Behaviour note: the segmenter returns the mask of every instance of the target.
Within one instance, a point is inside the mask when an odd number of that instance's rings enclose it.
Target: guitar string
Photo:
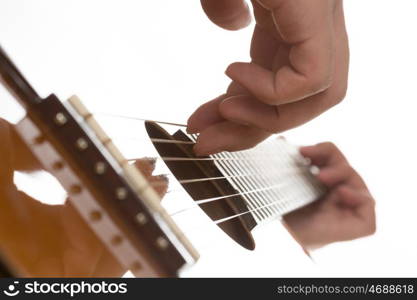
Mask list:
[[[123,137],[117,136],[119,137],[114,137],[113,140],[124,140],[141,141],[149,141],[149,140],[155,143],[162,143],[181,144],[189,144],[193,145],[196,143],[192,141],[186,141],[176,140],[157,138],[148,138],[150,137],[142,138],[127,137]]]
[[[244,177],[253,177],[270,178],[268,177],[276,178],[272,175],[291,175],[294,170],[293,168],[286,168],[284,169],[280,169],[280,171],[274,172],[267,176],[260,174],[252,173],[254,174],[241,174],[225,176],[211,177],[198,178],[188,179],[179,180],[175,179],[178,183],[185,184],[196,183],[208,181],[213,181],[225,179],[230,179]],[[161,185],[165,185],[167,183],[153,182],[150,184],[157,186]],[[171,177],[175,177],[174,176],[173,174],[162,174],[157,176]],[[281,171],[284,170],[284,172]]]
[[[244,212],[233,215],[215,220],[211,220],[214,224],[218,225],[231,220],[239,217],[253,212],[260,211],[265,208],[268,207],[272,206],[277,205],[280,200],[276,200],[266,205],[262,206],[255,209],[250,209]],[[187,230],[187,234],[191,233],[189,232],[195,232],[195,231],[199,232],[201,228],[206,227],[207,227],[207,224],[199,223],[197,225],[192,227],[194,228]],[[290,211],[294,208],[290,208],[286,211],[281,211],[276,215],[272,217],[278,218],[281,217],[287,213],[287,211]],[[292,199],[299,196],[297,193],[292,193],[288,196]],[[271,218],[271,217],[260,220],[260,222],[263,222]]]
[[[258,221],[263,222],[267,220],[272,220],[273,218],[282,217],[286,213],[298,207],[305,205],[307,203],[297,203],[293,201],[300,196],[300,193],[303,193],[302,189],[298,189],[295,193],[292,189],[292,191],[286,193],[285,200],[283,201],[288,201],[293,204],[289,207],[287,206],[282,209],[278,204],[284,199],[278,199],[274,201],[267,205],[253,209],[248,208],[248,211],[234,215],[228,216],[228,217],[215,220],[211,220],[217,224],[221,224],[222,223],[246,214],[262,210],[267,207],[276,206],[278,210],[278,214],[268,216],[267,218],[263,218]],[[195,231],[199,232],[201,227],[205,227],[208,225],[201,223],[199,223],[191,229],[187,230],[187,234]]]
[[[265,187],[265,188],[246,191],[247,192],[226,195],[217,197],[209,198],[205,199],[195,200],[197,206],[179,210],[170,216],[176,215],[197,207],[202,204],[220,200],[239,196],[258,192],[270,190],[282,186],[282,183],[275,186]],[[227,160],[248,161],[249,159],[229,158],[208,157],[200,158],[174,157],[156,157],[151,160],[160,159],[164,161],[175,161],[179,162],[184,161],[220,161]],[[118,115],[113,115],[109,114],[109,116],[138,120],[143,121],[150,121],[158,123],[178,126],[185,127],[186,125],[169,122],[161,121],[149,120],[141,118],[120,116]],[[153,142],[177,143],[196,144],[192,141],[184,141],[164,139],[154,139]],[[179,181],[181,183],[186,183],[202,181],[211,180],[208,178],[201,178],[199,179],[192,179],[189,181],[184,180],[183,182]],[[136,158],[131,158],[127,161],[134,161],[139,160]],[[225,176],[217,178],[213,179],[216,180],[222,178],[228,178]],[[269,204],[261,207],[268,207],[271,205]],[[298,173],[301,171],[297,170],[297,171],[291,173]],[[153,183],[152,185],[156,186],[157,184]],[[252,160],[261,160],[259,159],[251,159]],[[264,160],[265,156],[261,159]],[[240,177],[243,175],[237,175]]]
[[[196,158],[174,157],[153,157],[149,158],[146,157],[138,159],[132,158],[127,160],[131,162],[139,160],[145,160],[147,159],[153,161],[157,160],[172,161],[209,161],[230,160],[240,160],[245,161],[248,159],[235,159],[237,158],[232,159],[212,158],[208,157],[204,158]],[[222,179],[235,178],[256,176],[263,177],[259,174],[240,174],[238,175],[230,176],[226,176],[203,178],[196,178],[184,180],[178,180],[179,183],[184,184],[197,182],[208,181],[212,181]],[[161,143],[166,143],[187,144],[195,144],[195,141],[185,141],[165,139],[151,138],[150,140],[154,142]],[[152,183],[154,186],[163,185],[164,183],[161,184],[157,183]],[[280,172],[276,172],[275,174],[283,174],[282,169],[280,169]],[[292,167],[287,169],[292,170]],[[140,139],[143,140],[145,139]],[[307,165],[309,164],[304,164]]]
[[[245,212],[233,215],[225,218],[219,219],[214,221],[214,223],[218,225],[219,224],[226,222],[230,220],[249,213],[261,210],[262,209],[275,205],[278,205],[278,202],[281,200],[275,200],[269,204],[259,207],[255,209],[249,210]]]
[[[187,125],[173,122],[161,121],[131,116],[122,115],[103,112],[94,112],[95,115],[101,115],[121,119],[128,119],[145,122],[153,122],[161,124],[171,125],[179,127],[187,127]],[[156,157],[156,159],[162,159],[166,161],[203,161],[208,160],[208,161],[231,160],[241,160],[243,159],[232,158],[212,158],[208,157],[200,158],[196,158],[174,157]],[[158,143],[167,143],[190,144],[195,144],[195,142],[191,141],[172,140],[168,139],[164,139],[150,138],[151,142],[153,140]],[[127,161],[133,161],[138,160],[137,158],[131,158]],[[249,160],[244,158],[243,161]],[[128,138],[131,139],[136,139],[134,138]],[[254,160],[259,160],[258,158]]]
[[[244,162],[251,161],[265,161],[265,160],[269,161],[271,157],[263,155],[262,157],[249,159],[243,158],[221,157],[223,158],[215,157],[200,157],[196,158],[184,157],[163,157],[165,156],[155,157],[155,159],[157,159],[167,161],[187,162],[188,161],[246,161]],[[142,159],[144,158],[127,158],[129,159],[125,159],[130,162],[137,161]]]
[[[121,115],[107,113],[97,112],[94,114],[102,115],[115,118],[135,120],[145,122],[153,122],[161,124],[171,125],[181,127],[187,127],[187,125],[178,123],[161,121]],[[173,157],[157,157],[157,159],[161,159],[165,161],[210,161],[233,160],[239,160],[248,161],[248,159],[224,158],[195,158]],[[215,224],[220,224],[243,215],[263,209],[277,204],[281,200],[276,200],[266,205],[253,209],[249,210],[245,212],[230,216],[226,218],[219,219],[214,221]],[[235,196],[242,195],[240,192],[239,194],[217,197],[209,199],[197,200],[198,201],[205,201],[197,204],[201,204],[213,201],[215,201]],[[180,143],[184,143],[184,141],[180,141],[161,139],[156,139],[155,142]],[[261,191],[273,188],[273,187],[269,187],[265,188],[246,192],[247,193],[252,193],[256,191]],[[128,159],[128,161],[133,161],[138,159]],[[282,184],[274,187],[280,187],[283,185]],[[186,144],[193,144],[190,142]]]
[[[160,124],[170,125],[180,127],[187,127],[187,125],[173,122],[169,122],[163,121],[153,120],[149,119],[123,115],[110,113],[102,112],[93,112],[92,114],[96,115],[100,115],[113,118],[120,119],[124,119],[140,121],[145,122],[152,122]]]
[[[300,170],[294,170],[294,168],[288,168],[286,165],[283,169],[281,163],[276,167],[277,171],[268,173],[269,174],[266,178],[265,174],[254,173],[250,174],[240,174],[210,178],[195,178],[180,180],[176,179],[172,173],[165,175],[165,177],[170,177],[174,177],[175,182],[178,182],[182,184],[187,184],[208,181],[212,181],[222,179],[256,178],[265,179],[271,179],[276,178],[279,176],[287,176],[295,174],[300,172]],[[184,191],[184,188],[180,186],[175,186],[175,188],[169,188],[169,193],[176,192]],[[162,186],[167,183],[155,182],[149,183],[154,187]],[[158,158],[146,158],[146,157],[142,159],[148,159],[154,162]],[[300,164],[299,166],[307,167],[309,165]],[[304,171],[308,171],[308,169],[304,169]]]
[[[261,160],[260,158],[252,159],[226,158],[210,157],[195,158],[181,157],[161,157],[159,156],[154,158],[150,158],[151,160],[160,159],[167,161],[215,161],[232,160],[236,161],[263,160],[269,160],[263,156]],[[115,114],[100,112],[96,112],[95,114],[103,115],[116,118],[129,119],[140,121],[146,121],[158,123],[163,124],[172,125],[180,127],[185,127],[188,125],[171,122],[153,120],[142,118]],[[151,141],[158,143],[166,143],[189,144],[195,144],[195,141],[186,141],[165,139],[155,138],[150,138]],[[146,158],[131,158],[127,161],[136,161],[142,159],[148,159]]]
[[[190,206],[174,212],[169,214],[172,216],[187,212],[187,211],[198,208],[203,204],[207,203],[221,200],[225,200],[231,198],[247,195],[255,193],[264,192],[268,190],[271,190],[284,187],[287,186],[292,179],[287,180],[289,181],[283,182],[282,182],[273,186],[265,188],[255,189],[243,192],[236,193],[232,194],[209,198],[205,199],[198,200],[194,200],[195,205]]]
[[[284,169],[280,168],[276,168],[280,170],[268,176],[269,179],[275,178],[276,176],[291,175],[305,171],[305,172],[309,171],[307,169],[303,170],[297,170],[293,171],[293,168],[286,168]],[[258,174],[252,173],[254,174],[240,174],[232,176],[223,176],[216,179],[215,180],[221,179],[236,178],[249,178],[257,176],[257,177],[261,178],[265,178],[265,175]],[[190,182],[187,180],[181,181],[183,180],[175,180],[181,184],[185,183],[184,184],[193,182],[206,181],[210,179],[202,178],[197,178],[195,179],[189,179],[192,181]],[[166,192],[169,193],[184,191],[182,187],[176,187],[178,188],[170,189]],[[149,183],[154,187],[162,186],[165,184],[163,183]],[[144,159],[148,159],[154,161],[157,159],[164,159],[160,157],[155,157],[157,158],[142,158],[142,160]],[[167,160],[170,161],[178,161],[175,159],[171,159],[173,160]],[[175,175],[171,174],[167,174],[172,177]],[[138,159],[133,159],[129,161],[135,161]],[[182,160],[178,160],[179,162],[184,161]],[[201,199],[202,201],[206,199]],[[226,198],[227,194],[225,197]]]
[[[238,214],[214,221],[215,224],[220,224],[249,213],[254,213],[252,212],[260,211],[268,207],[275,206],[279,206],[278,202],[281,200],[276,200],[271,203],[254,209],[250,209],[243,213]],[[184,144],[195,144],[195,142],[189,141],[170,140],[166,139],[161,139],[151,138],[150,140],[154,143],[161,143]],[[149,121],[162,124],[172,125],[180,127],[186,127],[186,125],[177,123],[160,121],[143,119],[134,117],[125,117],[128,119],[142,121]],[[168,158],[164,161],[177,161],[179,158]],[[113,117],[124,118],[124,116],[117,115]],[[189,182],[199,182],[194,180],[201,180],[199,179],[195,179]],[[210,159],[208,160],[216,161],[216,159]],[[214,179],[201,179],[204,180],[212,180]],[[219,177],[213,180],[220,179]],[[181,161],[185,161],[182,158]],[[186,181],[182,182],[186,184]],[[197,204],[196,207],[200,207]],[[164,158],[159,158],[162,159]],[[197,159],[200,160],[202,159]]]
[[[215,197],[208,198],[204,199],[192,200],[195,201],[192,206],[188,206],[178,209],[174,212],[171,212],[171,216],[187,212],[187,211],[199,208],[204,203],[222,200],[228,200],[226,199],[236,200],[232,198],[238,197],[240,195],[252,194],[256,191],[252,190],[247,190],[246,192],[242,192]],[[267,176],[262,175],[258,174],[250,175],[247,177],[256,177],[271,178],[278,179],[277,175],[282,176],[286,176],[286,180],[279,183],[284,185],[287,180],[292,180],[288,177],[298,173],[302,173],[304,170],[293,170],[288,168],[286,172],[276,172]],[[182,185],[175,185],[175,188],[170,188],[168,183],[168,190],[164,194],[169,194],[188,193]],[[222,179],[228,180],[230,178],[237,178],[243,176],[238,175],[234,176],[223,176],[212,179],[208,178],[196,179],[198,181],[192,181],[191,183],[195,182],[204,181],[212,181]],[[167,182],[150,182],[149,184],[154,188],[163,187],[167,185]],[[269,191],[275,190],[273,187],[269,186],[264,191],[271,190]],[[156,175],[161,176],[167,177],[169,176],[163,175]],[[181,181],[175,179],[177,183]],[[249,199],[244,199],[247,201],[252,201]],[[185,180],[186,184],[189,181]],[[174,176],[171,173],[170,176]],[[262,193],[257,195],[263,195]]]
[[[255,177],[253,176],[265,177],[258,174],[238,174],[240,175],[228,176],[224,176],[208,178],[200,178],[184,180],[178,180],[179,183],[183,184],[199,182],[206,181],[212,181],[222,179],[227,179],[245,177]],[[184,158],[178,157],[180,158],[174,157],[158,157],[154,158],[149,158],[150,160],[161,159],[165,161],[204,161],[221,160],[225,159],[211,158]],[[196,144],[192,141],[183,141],[177,140],[163,139],[151,138],[151,141],[159,143],[167,143],[190,144]],[[152,186],[161,186],[165,185],[165,183],[151,183]],[[247,159],[231,159],[229,158],[225,160],[241,160],[245,161]],[[276,174],[283,175],[282,168],[280,172],[274,173]],[[129,159],[129,161],[135,161],[138,159]],[[292,172],[286,174],[292,174],[300,171]],[[164,122],[167,123],[173,124],[170,122]],[[173,193],[173,190],[168,191]],[[291,167],[287,169],[292,170]],[[137,118],[135,119],[144,120]],[[183,190],[181,189],[175,189],[178,190]],[[143,158],[146,159],[148,158]]]

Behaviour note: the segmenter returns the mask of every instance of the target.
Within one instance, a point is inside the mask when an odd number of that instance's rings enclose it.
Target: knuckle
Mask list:
[[[349,164],[345,157],[339,148],[332,142],[324,142],[317,145],[321,148],[321,151],[326,154],[334,160],[334,163],[340,163],[345,166],[347,170],[345,171],[349,171],[349,175],[353,170],[353,169]]]
[[[343,161],[341,164],[341,168],[346,177],[356,176],[355,175],[357,174],[355,170],[352,167],[347,161]]]
[[[328,142],[323,142],[318,144],[318,146],[322,148],[324,151],[333,152],[338,150],[336,146],[333,142],[327,141]]]

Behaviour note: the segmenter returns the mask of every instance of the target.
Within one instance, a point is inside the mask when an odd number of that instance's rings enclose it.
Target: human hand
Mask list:
[[[126,271],[100,241],[68,201],[63,205],[47,205],[36,200],[19,191],[13,183],[13,174],[15,170],[28,171],[41,169],[40,165],[14,131],[11,125],[0,119],[0,254],[27,275],[37,277],[114,277],[123,275]],[[137,160],[136,165],[151,183],[158,182],[155,186],[156,191],[161,197],[167,192],[167,180],[158,176],[152,176],[154,165],[147,160]]]
[[[373,234],[376,230],[375,217],[375,202],[362,178],[349,164],[347,160],[336,146],[330,143],[322,143],[314,146],[304,147],[300,149],[302,155],[310,159],[313,165],[315,165],[321,169],[316,178],[321,182],[329,189],[323,198],[307,206],[290,213],[284,216],[284,223],[295,238],[306,250],[314,249],[325,245],[334,242],[351,240]]]
[[[345,26],[342,0],[323,0],[319,1],[301,0],[252,0],[256,23],[251,45],[251,63],[233,63],[227,69],[225,74],[233,80],[226,93],[200,106],[191,116],[188,121],[188,132],[200,134],[194,151],[199,155],[207,155],[222,151],[234,151],[252,147],[273,133],[281,132],[298,126],[314,118],[341,101],[346,94],[349,59],[348,41]],[[251,22],[249,10],[244,0],[201,0],[203,8],[210,19],[218,25],[226,29],[239,29]]]

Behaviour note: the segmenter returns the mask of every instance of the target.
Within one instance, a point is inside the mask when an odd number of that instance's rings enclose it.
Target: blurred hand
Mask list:
[[[23,171],[40,170],[41,166],[32,155],[14,131],[11,125],[0,119],[0,253],[15,263],[23,267],[30,276],[39,277],[115,277],[123,275],[127,271],[117,261],[90,229],[68,201],[63,205],[46,205],[17,190],[13,182],[13,171],[18,170]],[[152,175],[154,165],[147,160],[139,160],[135,164],[151,182],[159,182],[155,189],[161,197],[166,193],[168,183],[164,178]]]
[[[328,189],[327,194],[321,199],[305,207],[288,214],[284,217],[284,221],[290,231],[299,243],[307,250],[313,249],[334,242],[351,240],[373,234],[376,230],[375,219],[375,204],[374,200],[361,177],[349,164],[347,160],[336,146],[330,143],[322,143],[315,146],[304,147],[300,150],[303,155],[311,160],[313,164],[319,167],[320,171],[317,177]]]
[[[204,104],[195,111],[188,120],[188,132],[193,133],[200,133],[195,149],[196,154],[207,155],[222,151],[240,150],[252,147],[273,133],[281,132],[298,126],[314,118],[342,100],[346,94],[349,59],[348,41],[345,27],[342,0],[252,0],[256,23],[251,45],[251,63],[233,63],[227,69],[225,74],[233,80],[226,93]],[[201,0],[204,11],[214,23],[226,29],[235,30],[246,26],[250,21],[250,12],[244,0]]]

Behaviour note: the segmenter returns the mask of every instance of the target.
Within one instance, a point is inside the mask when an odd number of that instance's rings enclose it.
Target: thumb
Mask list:
[[[248,6],[244,0],[201,0],[201,4],[204,11],[210,20],[218,26],[228,30],[237,30],[245,27],[250,24],[251,18],[250,12]]]

